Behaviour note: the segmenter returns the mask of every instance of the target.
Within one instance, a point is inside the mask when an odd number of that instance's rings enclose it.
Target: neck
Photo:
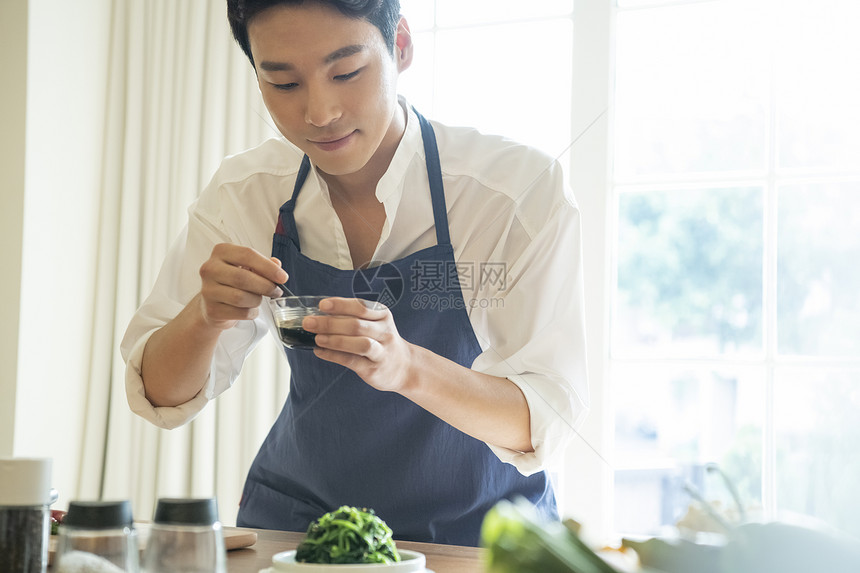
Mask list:
[[[379,181],[387,170],[405,131],[406,123],[406,112],[399,103],[395,108],[389,127],[378,148],[366,165],[356,172],[337,176],[320,171],[321,176],[331,188],[336,189],[347,196],[358,199],[370,195],[375,197],[376,188]]]

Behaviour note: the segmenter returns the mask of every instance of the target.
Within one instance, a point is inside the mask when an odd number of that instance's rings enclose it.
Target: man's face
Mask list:
[[[296,6],[277,5],[255,16],[248,26],[249,38],[263,100],[280,132],[291,142],[305,152],[324,173],[337,176],[360,172],[375,156],[393,154],[402,134],[403,120],[397,110],[396,78],[409,62],[390,53],[379,30],[367,20],[349,18],[332,8],[312,2]]]

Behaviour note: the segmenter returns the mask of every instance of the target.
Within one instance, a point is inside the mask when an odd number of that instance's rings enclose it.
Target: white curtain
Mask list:
[[[233,525],[246,471],[287,394],[288,368],[274,344],[263,343],[252,356],[235,386],[203,411],[192,423],[172,431],[159,430],[129,412],[124,391],[124,367],[118,348],[128,320],[150,290],[167,249],[185,223],[187,208],[208,181],[221,159],[274,135],[269,117],[260,99],[252,68],[230,36],[224,0],[113,0],[99,225],[98,260],[86,423],[80,466],[78,498],[131,499],[136,518],[150,519],[158,496],[217,496],[223,523]]]

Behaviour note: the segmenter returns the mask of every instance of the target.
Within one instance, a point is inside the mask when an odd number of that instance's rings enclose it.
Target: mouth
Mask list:
[[[348,144],[356,133],[356,129],[344,136],[317,140],[308,139],[308,142],[324,151],[334,151],[340,149]]]

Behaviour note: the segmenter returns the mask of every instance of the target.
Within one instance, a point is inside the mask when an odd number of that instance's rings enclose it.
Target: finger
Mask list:
[[[385,353],[385,349],[381,343],[373,338],[345,336],[339,335],[318,334],[315,338],[315,342],[318,347],[351,356],[364,358],[372,362],[377,362],[381,360]]]
[[[305,317],[302,323],[303,328],[313,333],[349,336],[354,337],[366,337],[378,340],[382,339],[382,335],[387,329],[387,322],[382,320],[368,320],[346,315],[317,315]]]
[[[199,270],[202,281],[202,290],[205,296],[210,297],[214,296],[214,292],[225,293],[222,289],[213,292],[214,287],[225,287],[242,291],[229,295],[229,299],[222,299],[228,301],[240,296],[242,292],[258,295],[270,295],[276,288],[272,282],[249,269],[233,265],[221,259],[213,257],[206,261]]]
[[[224,243],[215,246],[209,259],[201,266],[200,275],[205,280],[210,280],[268,296],[280,296],[280,292],[275,283],[280,284],[286,281],[288,277],[287,273],[280,267],[280,263],[277,259],[265,257],[253,249],[241,246]],[[261,277],[257,281],[254,276]]]
[[[369,320],[380,320],[386,317],[390,312],[388,308],[383,304],[378,302],[357,298],[330,297],[322,300],[320,303],[320,310],[331,315],[348,315]]]
[[[279,260],[265,256],[250,247],[222,243],[214,247],[212,255],[231,265],[248,269],[273,283],[280,284],[287,281],[288,275],[282,268]]]
[[[203,311],[206,319],[212,323],[220,323],[233,322],[241,320],[254,320],[259,314],[259,307],[239,307],[220,302],[204,300],[202,301]]]
[[[322,347],[315,347],[314,354],[319,358],[331,362],[352,370],[360,375],[366,368],[370,367],[374,364],[365,357],[358,355]]]
[[[239,288],[231,284],[224,284],[214,281],[204,281],[201,289],[201,293],[206,303],[214,305],[221,304],[238,309],[250,309],[259,307],[262,301],[263,293],[259,293],[243,288]],[[246,274],[253,275],[248,270]],[[263,280],[258,277],[253,280]]]

